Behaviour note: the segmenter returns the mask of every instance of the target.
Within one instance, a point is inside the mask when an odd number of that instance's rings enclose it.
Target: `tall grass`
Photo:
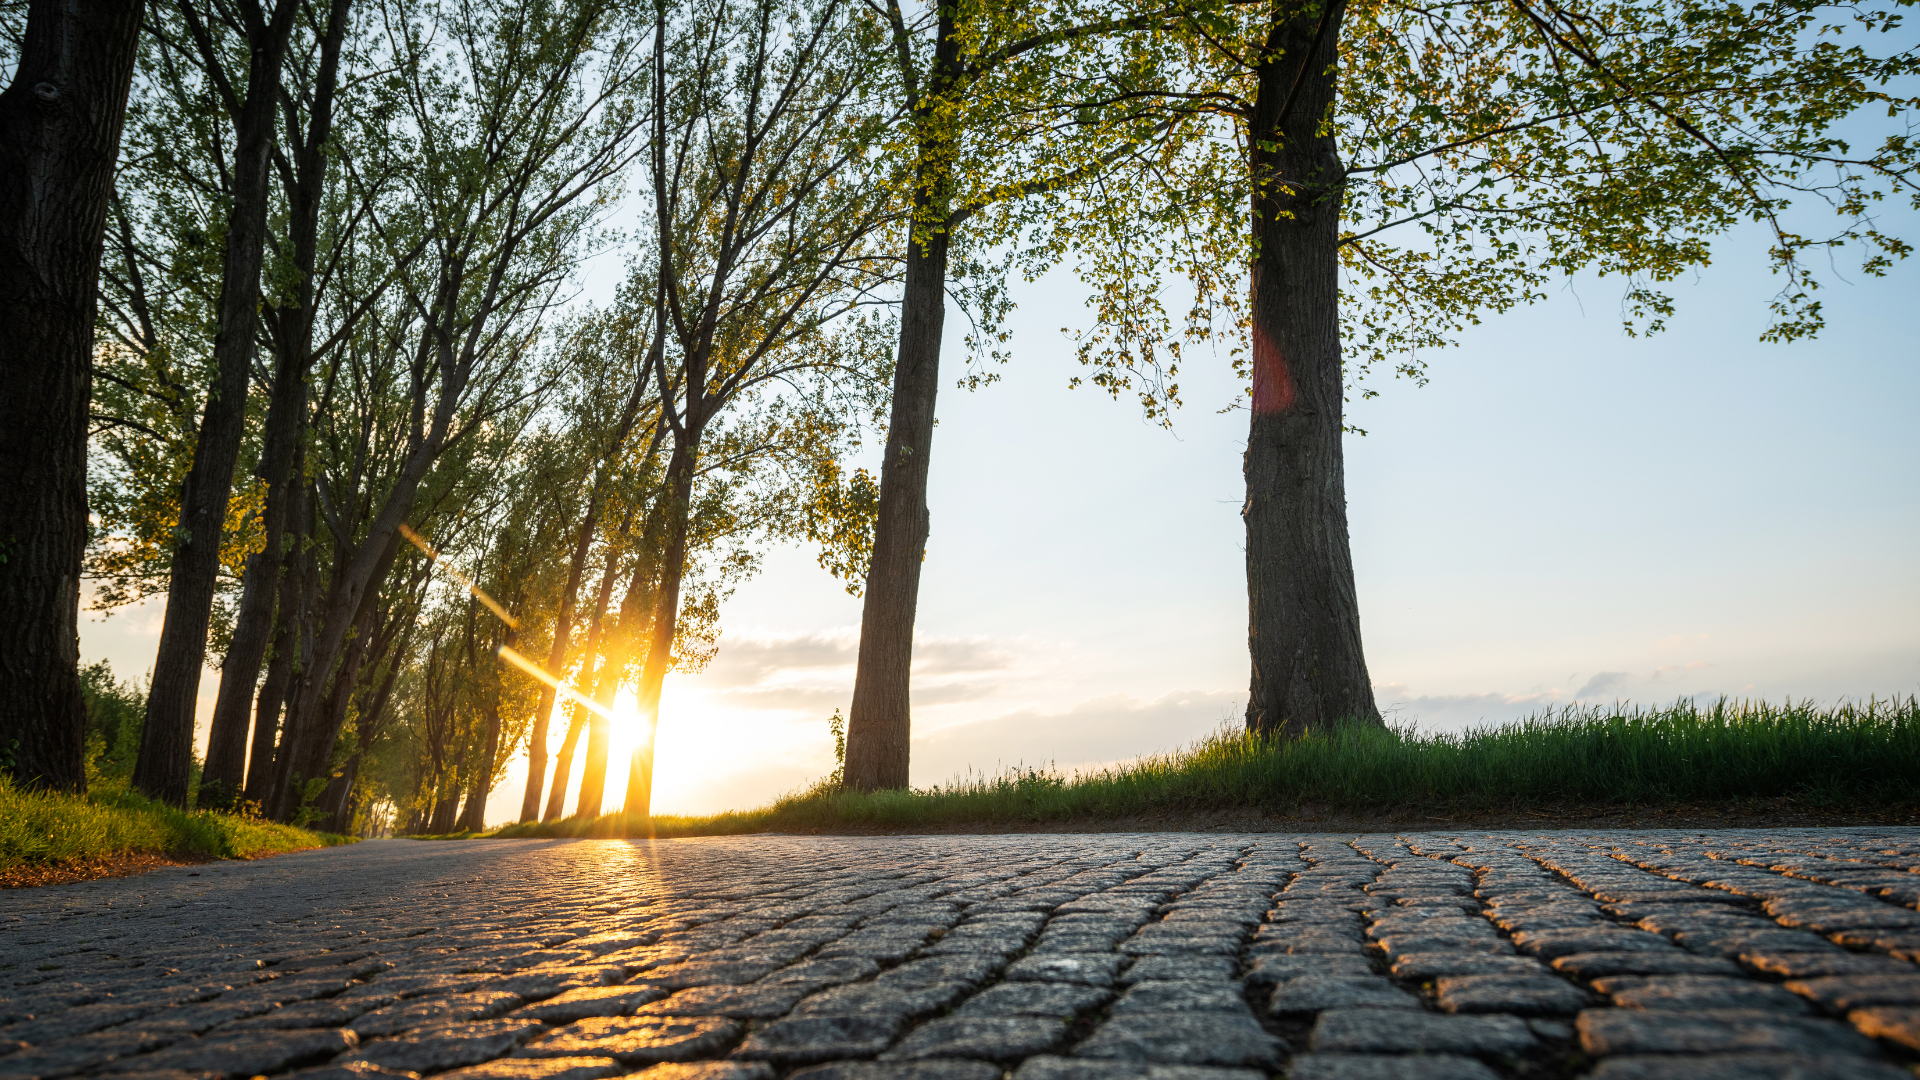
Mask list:
[[[1035,770],[964,779],[926,790],[850,794],[824,782],[758,810],[712,816],[630,819],[624,815],[507,827],[498,836],[665,836],[858,827],[894,828],[1018,824],[1246,809],[1285,813],[1309,806],[1345,811],[1524,809],[1543,806],[1663,805],[1790,797],[1818,805],[1920,804],[1920,699],[1898,697],[1830,707],[1722,699],[1705,708],[1685,699],[1667,708],[1569,708],[1467,732],[1422,734],[1408,728],[1340,727],[1294,739],[1268,739],[1227,730],[1173,753],[1074,774]]]
[[[345,842],[340,838],[254,818],[209,811],[188,812],[143,797],[122,787],[104,786],[83,797],[18,788],[0,774],[0,872],[26,865],[43,865],[92,860],[123,854],[147,854],[238,859],[269,852],[305,849]]]

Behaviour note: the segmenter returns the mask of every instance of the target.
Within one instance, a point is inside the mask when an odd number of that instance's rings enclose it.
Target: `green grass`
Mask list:
[[[1228,730],[1176,752],[1071,775],[1033,769],[962,779],[929,790],[849,793],[822,783],[756,810],[701,817],[630,819],[624,815],[505,827],[495,837],[585,837],[723,835],[749,832],[1001,826],[1227,811],[1297,812],[1303,807],[1357,813],[1522,810],[1546,807],[1649,807],[1786,798],[1814,807],[1911,807],[1920,803],[1920,699],[1898,698],[1832,707],[1723,700],[1704,708],[1684,700],[1668,708],[1568,709],[1456,734],[1417,735],[1411,729],[1346,727],[1291,740],[1263,739]]]
[[[298,850],[349,842],[348,838],[319,833],[249,817],[208,811],[189,812],[147,799],[123,788],[107,786],[81,796],[18,789],[0,774],[0,872],[33,865],[49,865],[135,853],[187,857],[244,858],[270,852]]]

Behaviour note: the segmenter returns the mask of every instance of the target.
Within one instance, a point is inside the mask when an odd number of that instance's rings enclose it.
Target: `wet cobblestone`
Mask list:
[[[637,1074],[652,1080],[1554,1080],[1912,1079],[1920,1054],[1920,829],[1847,829],[1368,835],[1176,834],[851,838],[756,837],[666,841],[378,842],[251,863],[231,863],[0,894],[0,1079],[300,1077],[304,1080],[576,1080]]]

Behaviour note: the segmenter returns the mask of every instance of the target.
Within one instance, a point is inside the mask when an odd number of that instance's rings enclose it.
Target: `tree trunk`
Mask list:
[[[235,143],[231,167],[232,187],[213,355],[215,367],[182,496],[164,620],[152,675],[141,748],[132,783],[153,798],[184,806],[188,797],[195,713],[212,604],[218,581],[220,545],[245,425],[245,402],[255,355],[258,295],[269,198],[269,157],[274,141],[282,63],[296,3],[280,0],[270,20],[256,5],[242,11],[250,51],[246,95],[234,117]]]
[[[953,6],[938,7],[934,51],[924,75],[914,118],[921,157],[913,195],[915,217],[908,240],[898,347],[887,440],[881,470],[881,495],[864,598],[855,687],[849,711],[843,783],[853,791],[908,787],[911,725],[911,668],[918,590],[930,524],[926,495],[938,384],[950,236],[958,221],[953,205],[955,151],[943,113],[963,92],[967,76],[959,60],[963,43]]]
[[[491,793],[491,786],[498,756],[501,731],[500,698],[502,689],[496,677],[491,699],[489,703],[487,732],[480,767],[476,772],[468,798],[466,812],[462,816],[459,827],[462,831],[477,832],[484,830],[485,808]],[[504,643],[509,649],[517,642],[517,634],[509,628]]]
[[[699,430],[690,426],[684,439],[677,439],[668,470],[666,545],[659,562],[658,580],[650,622],[650,640],[638,696],[639,738],[630,759],[628,784],[623,809],[629,815],[650,816],[654,751],[664,679],[672,662],[672,647],[676,633],[680,591],[687,556],[692,487],[696,470]]]
[[[402,631],[397,647],[390,652],[391,663],[372,699],[357,716],[354,748],[340,771],[317,802],[326,816],[315,821],[313,826],[342,834],[351,828],[355,809],[353,795],[359,769],[367,750],[377,736],[398,674],[407,651],[408,635]]]
[[[556,760],[550,794],[541,821],[554,821],[562,816],[570,787],[573,760],[577,744],[589,714],[584,708],[574,704],[571,708],[571,719]]]
[[[254,708],[253,728],[243,800],[262,806],[269,800],[274,772],[273,761],[279,730],[279,717],[293,671],[294,658],[298,648],[298,607],[300,598],[298,551],[286,551],[278,561],[280,572],[277,626],[272,646],[272,656]]]
[[[276,760],[275,796],[269,812],[277,820],[289,820],[302,804],[304,782],[325,773],[345,714],[322,705],[321,688],[330,688],[329,678],[351,680],[356,677],[360,656],[359,644],[369,631],[379,582],[383,582],[398,552],[400,538],[397,531],[389,531],[386,547],[376,565],[367,571],[367,579],[374,583],[358,596],[359,604],[348,627],[359,626],[359,637],[342,632],[335,645],[338,671],[333,671],[336,661],[322,660],[318,648],[300,682],[300,689],[289,705],[286,742]],[[338,606],[344,585],[337,578],[329,603]],[[336,576],[345,573],[336,559]]]
[[[910,676],[917,597],[930,523],[926,492],[938,386],[949,234],[918,226],[908,249],[900,336],[873,549],[865,590],[855,687],[849,714],[844,778],[847,787],[858,790],[905,788],[908,784],[910,719]]]
[[[557,678],[563,676],[567,663],[577,592],[583,576],[600,509],[600,485],[597,481],[581,524],[558,611],[546,671]],[[529,770],[519,821],[529,822],[538,819],[548,761],[548,729],[558,695],[552,686],[543,686],[536,708],[534,724],[529,739]],[[563,787],[566,781],[557,779],[556,783]]]
[[[1346,515],[1342,452],[1343,379],[1338,320],[1338,240],[1344,172],[1334,140],[1321,124],[1334,102],[1336,47],[1344,4],[1333,0],[1330,13],[1304,7],[1274,18],[1260,71],[1251,154],[1255,262],[1252,269],[1253,409],[1244,469],[1251,684],[1245,722],[1252,732],[1293,735],[1352,721],[1380,724],[1362,649]]]
[[[88,530],[86,466],[93,338],[105,224],[144,6],[137,2],[31,0],[15,78],[0,96],[0,328],[0,517],[0,618],[10,637],[0,656],[0,761],[19,785],[84,791],[84,713],[78,677],[78,611],[82,557]]]
[[[594,678],[582,678],[581,685],[594,684],[597,692],[599,673],[604,673],[607,660],[599,655],[606,624],[606,615],[614,585],[618,561],[617,556],[610,551],[596,595],[595,609],[590,621],[584,655],[591,660],[597,660],[598,668],[583,673]],[[591,711],[574,705],[571,720],[556,766],[552,794],[543,820],[555,820],[563,810],[571,781],[572,761],[582,731],[595,719]],[[583,771],[581,805],[585,805],[587,787],[592,771],[590,766]],[[619,532],[624,537],[631,523],[630,513],[622,523]]]
[[[287,505],[293,495],[291,477],[306,418],[306,380],[311,361],[315,292],[313,276],[318,250],[318,223],[326,173],[325,143],[331,134],[332,102],[350,0],[333,0],[305,140],[293,153],[293,175],[282,176],[291,198],[291,234],[297,280],[293,305],[278,315],[279,359],[264,427],[259,476],[268,488],[259,524],[265,546],[247,560],[232,642],[222,664],[220,685],[211,724],[199,800],[201,806],[223,804],[239,793],[244,773],[249,713],[273,621],[274,598]]]

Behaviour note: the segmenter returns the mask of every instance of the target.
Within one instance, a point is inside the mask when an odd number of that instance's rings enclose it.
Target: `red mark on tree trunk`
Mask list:
[[[1286,411],[1294,402],[1296,390],[1288,365],[1279,348],[1256,316],[1253,332],[1253,385],[1252,398],[1253,410],[1256,415],[1276,414]]]

